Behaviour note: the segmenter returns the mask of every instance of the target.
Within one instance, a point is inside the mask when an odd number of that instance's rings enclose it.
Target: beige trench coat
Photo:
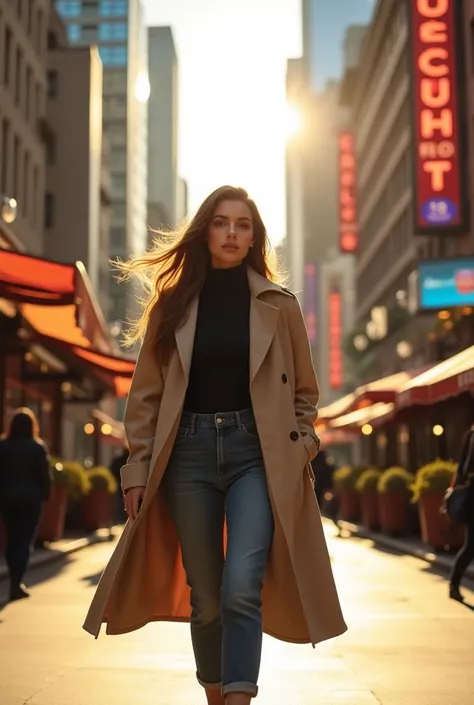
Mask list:
[[[313,425],[317,415],[318,388],[302,313],[297,298],[250,269],[248,273],[251,296],[250,323],[250,388],[253,407],[262,447],[275,526],[267,574],[263,591],[263,626],[265,632],[285,641],[314,644],[335,637],[346,630],[339,603],[315,495],[309,462],[317,453],[319,446]],[[127,633],[155,620],[188,621],[190,616],[190,597],[182,564],[179,543],[165,504],[160,487],[179,425],[190,369],[198,307],[196,298],[185,322],[176,332],[176,349],[167,368],[160,368],[152,348],[151,324],[140,351],[125,414],[125,424],[130,453],[129,461],[122,469],[122,489],[143,485],[147,487],[141,510],[135,522],[129,521],[101,578],[84,624],[85,630],[98,638],[102,621],[107,623],[106,634]]]

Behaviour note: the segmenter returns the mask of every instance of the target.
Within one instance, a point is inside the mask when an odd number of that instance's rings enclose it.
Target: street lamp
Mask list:
[[[16,218],[17,214],[17,201],[13,198],[6,196],[0,194],[0,217],[5,223],[9,224],[13,223]]]

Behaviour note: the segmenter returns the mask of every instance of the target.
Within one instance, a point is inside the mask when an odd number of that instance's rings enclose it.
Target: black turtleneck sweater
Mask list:
[[[251,407],[249,384],[249,368],[250,334],[249,330],[250,296],[246,266],[243,264],[237,267],[226,269],[209,269],[205,283],[200,295],[198,314],[189,382],[184,406],[185,410],[196,413],[212,413],[243,410]]]

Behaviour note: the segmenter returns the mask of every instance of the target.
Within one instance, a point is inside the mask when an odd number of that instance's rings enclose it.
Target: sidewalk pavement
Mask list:
[[[108,529],[100,529],[85,536],[81,535],[74,535],[68,536],[61,540],[49,543],[46,547],[37,549],[32,552],[28,567],[29,570],[40,567],[63,558],[69,555],[95,544],[114,540],[121,532],[123,528],[120,524],[119,526],[112,527],[111,531]],[[4,558],[0,556],[0,582],[8,577],[8,573]]]
[[[433,552],[417,538],[410,537],[398,538],[393,538],[376,531],[371,531],[360,525],[345,521],[340,520],[339,523],[341,530],[358,537],[368,539],[373,541],[375,545],[379,545],[402,554],[410,555],[418,558],[430,564],[439,569],[450,573],[453,567],[455,559],[455,555],[438,553]],[[470,566],[466,572],[465,577],[474,580],[474,566]]]

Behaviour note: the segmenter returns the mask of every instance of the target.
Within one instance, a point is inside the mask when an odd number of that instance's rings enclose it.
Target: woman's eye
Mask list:
[[[242,223],[238,226],[241,228],[245,230],[249,230],[250,226],[248,223]]]
[[[220,228],[225,226],[225,222],[220,220],[213,221],[215,226]]]

